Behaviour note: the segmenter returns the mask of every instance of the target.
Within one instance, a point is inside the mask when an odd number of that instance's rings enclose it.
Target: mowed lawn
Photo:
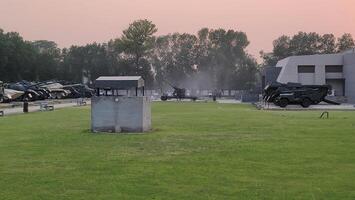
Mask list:
[[[355,112],[330,111],[330,119],[319,119],[321,111],[260,111],[249,105],[205,103],[183,103],[166,102],[152,104],[153,131],[147,134],[139,135],[90,134],[90,108],[72,108],[46,112],[0,118],[0,199],[86,199],[234,199],[355,199]]]

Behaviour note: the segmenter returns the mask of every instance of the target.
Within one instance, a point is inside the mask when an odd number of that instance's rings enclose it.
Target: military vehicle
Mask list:
[[[17,100],[22,99],[24,95],[24,92],[23,91],[19,91],[10,89],[8,89],[4,87],[4,93],[2,101],[4,103],[6,103]]]
[[[91,98],[93,96],[94,92],[95,91],[87,86],[88,85],[82,84],[73,84],[69,85],[65,85],[64,84],[63,89],[68,90],[72,93],[71,94],[67,96],[70,98]]]
[[[13,99],[11,100],[16,100],[23,101],[24,97],[25,98],[29,101],[42,100],[46,99],[46,97],[44,93],[36,88],[32,87],[31,89],[31,83],[23,81],[19,82],[13,83],[8,83],[6,87],[8,89],[14,90],[16,91],[20,91],[24,92],[24,95],[20,96],[20,98]]]
[[[325,98],[331,91],[331,85],[302,85],[298,83],[292,83],[282,84],[277,82],[269,85],[265,87],[264,92],[263,98],[265,102],[275,103],[274,104],[283,108],[290,104],[298,104],[306,108],[310,106],[310,105],[314,105],[318,104],[323,101],[327,103],[332,104],[339,105],[339,103],[332,101],[328,100]]]
[[[186,89],[184,88],[180,88],[169,83],[170,82],[164,81],[167,82],[174,90],[172,94],[173,95],[167,95],[169,94],[165,93],[161,96],[161,100],[164,101],[166,101],[170,99],[175,99],[179,100],[186,99],[190,99],[194,101],[196,101],[198,98],[195,96],[187,95],[186,93]]]
[[[38,87],[46,89],[49,93],[50,94],[50,98],[55,99],[59,99],[68,98],[68,96],[70,93],[70,91],[68,90],[63,89],[63,85],[59,83],[56,81],[47,81],[45,82],[37,83]]]

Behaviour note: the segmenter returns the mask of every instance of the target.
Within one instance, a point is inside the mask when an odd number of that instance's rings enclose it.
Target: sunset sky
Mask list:
[[[118,37],[121,33],[133,20],[146,18],[156,24],[159,30],[157,35],[178,32],[196,33],[201,27],[233,29],[246,32],[251,43],[247,50],[253,55],[259,56],[258,51],[263,50],[270,51],[272,47],[272,41],[282,34],[292,35],[300,31],[324,33],[332,33],[338,36],[344,33],[351,33],[355,38],[355,0],[0,0],[0,27],[6,31],[17,31],[27,40],[36,40],[43,39],[55,41],[62,47],[68,47],[73,44],[78,45],[94,42],[105,42],[112,38]]]

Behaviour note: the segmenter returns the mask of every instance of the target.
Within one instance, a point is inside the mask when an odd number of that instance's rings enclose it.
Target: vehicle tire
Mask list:
[[[288,99],[284,98],[282,98],[278,101],[278,105],[282,108],[285,108],[288,104],[289,103]]]
[[[2,97],[0,97],[0,103],[3,103],[4,102],[4,98]]]
[[[304,98],[301,103],[301,106],[305,108],[308,108],[312,103],[312,101],[308,98]]]
[[[197,99],[198,98],[194,97],[193,96],[192,101],[196,101]]]
[[[168,99],[168,97],[166,96],[161,96],[161,100],[163,101],[167,101]]]

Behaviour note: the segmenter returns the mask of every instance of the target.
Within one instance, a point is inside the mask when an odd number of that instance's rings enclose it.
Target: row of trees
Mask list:
[[[69,48],[59,49],[56,43],[44,40],[31,42],[23,40],[18,33],[0,31],[0,80],[9,82],[23,79],[39,81],[53,79],[60,79],[79,82],[85,77],[92,81],[103,75],[142,75],[149,87],[162,87],[168,83],[194,88],[219,89],[244,89],[252,87],[257,69],[257,64],[254,58],[247,54],[245,48],[250,44],[245,33],[237,31],[220,29],[214,30],[206,28],[200,30],[197,35],[176,33],[162,36],[153,36],[157,31],[156,25],[147,20],[139,20],[132,23],[123,33],[121,37],[102,44],[95,43],[82,46],[73,46]]]
[[[337,38],[332,34],[327,34],[321,35],[313,32],[309,33],[304,32],[300,32],[291,37],[284,35],[280,37],[273,41],[273,51],[269,53],[260,52],[265,63],[263,64],[273,66],[277,63],[277,61],[290,56],[301,55],[324,54],[338,53],[355,47],[355,43],[352,35],[347,33],[342,35],[341,37]]]
[[[11,82],[23,79],[39,81],[54,79],[82,82],[84,76],[90,82],[103,75],[140,75],[144,77],[149,88],[160,88],[169,83],[191,88],[210,89],[251,89],[255,84],[258,65],[255,59],[245,51],[249,43],[246,33],[232,30],[202,28],[197,34],[177,33],[160,36],[154,36],[158,29],[153,23],[147,20],[137,20],[124,30],[121,37],[102,44],[97,43],[61,49],[54,42],[42,40],[33,42],[24,40],[18,33],[0,31],[0,80]],[[265,65],[275,65],[278,60],[293,55],[304,55],[322,53],[336,53],[354,47],[354,40],[350,34],[345,34],[337,39],[331,34],[320,35],[316,33],[308,33],[300,32],[292,37],[282,36],[273,42],[274,47],[271,53],[261,53]]]

